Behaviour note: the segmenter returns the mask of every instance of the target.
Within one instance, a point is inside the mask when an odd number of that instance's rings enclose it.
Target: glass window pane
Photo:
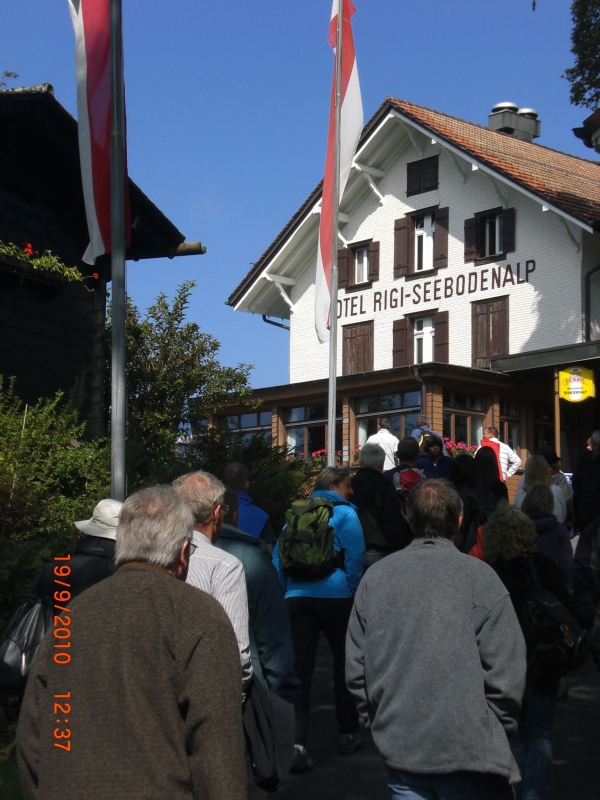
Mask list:
[[[412,408],[420,406],[421,398],[421,393],[418,391],[410,391],[408,392],[404,392],[402,396],[402,408]]]
[[[290,428],[286,430],[287,439],[287,443],[290,448],[292,448],[292,454],[296,456],[300,456],[304,455],[304,427],[300,428]]]
[[[415,340],[416,346],[416,355],[415,360],[417,364],[423,364],[423,340],[421,336]]]
[[[342,423],[336,423],[335,445],[336,453],[341,453],[343,446],[343,427]]]
[[[452,406],[452,397],[451,392],[445,391],[443,393],[443,407],[447,408],[451,408]]]
[[[479,445],[483,437],[484,426],[484,422],[483,418],[477,417],[471,417],[471,438],[470,445]]]
[[[452,437],[451,430],[451,414],[443,414],[443,436],[449,439],[453,438]]]
[[[414,413],[412,414],[404,414],[404,436],[407,437],[411,435],[413,430],[416,428],[416,422],[418,414]]]
[[[261,411],[259,415],[259,424],[262,426],[271,425],[272,419],[272,414],[271,409],[267,411]]]
[[[306,418],[308,420],[319,420],[327,418],[327,409],[325,405],[320,405],[316,406],[310,406],[305,409],[307,413]]]
[[[315,451],[326,449],[325,425],[321,425],[323,426],[307,427],[308,440],[307,449],[308,453],[312,455]]]
[[[375,418],[359,419],[358,426],[358,444],[362,447],[367,441],[369,437],[377,432],[377,421]]]
[[[343,415],[343,400],[341,399],[337,399],[336,402],[336,417],[342,417]]]
[[[471,409],[481,411],[483,411],[483,398],[480,396],[471,396]]]
[[[455,442],[460,443],[466,444],[468,437],[467,429],[468,417],[461,415],[455,415]]]
[[[508,429],[508,439],[507,443],[510,448],[518,452],[517,448],[519,447],[519,424],[515,422],[509,422],[507,427]]]
[[[389,418],[391,423],[391,431],[399,440],[401,437],[401,416],[394,416]]]
[[[252,427],[256,426],[257,422],[257,413],[256,412],[249,414],[241,414],[241,427],[243,428]]]
[[[401,408],[401,394],[392,394],[380,397],[380,409],[383,413],[387,410]]]
[[[285,421],[289,423],[290,422],[296,422],[304,420],[305,411],[305,407],[297,407],[293,408],[289,408],[285,410]]]
[[[227,416],[225,419],[227,424],[230,429],[237,429],[239,426],[239,416],[237,415],[230,415],[232,416]]]
[[[370,397],[368,398],[362,398],[358,400],[357,409],[357,413],[361,414],[364,413],[369,413],[376,412],[379,408],[379,397]]]
[[[508,414],[511,416],[518,416],[519,414],[519,406],[518,402],[514,401],[509,401],[508,406]]]
[[[455,394],[454,399],[454,407],[458,409],[468,409],[467,400],[467,395],[461,394]]]

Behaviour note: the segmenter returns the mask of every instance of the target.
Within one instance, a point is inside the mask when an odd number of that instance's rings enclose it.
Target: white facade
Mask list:
[[[590,226],[505,176],[497,174],[451,142],[441,142],[406,119],[392,118],[392,113],[359,144],[355,168],[341,206],[340,248],[370,240],[379,242],[379,278],[362,290],[338,291],[338,375],[342,375],[343,326],[373,320],[373,370],[378,371],[393,368],[393,323],[407,315],[429,317],[434,312],[448,312],[449,364],[472,367],[472,302],[508,297],[508,355],[585,342],[586,327],[585,273],[600,265],[600,235]],[[244,293],[238,291],[234,308],[290,318],[290,383],[327,378],[329,345],[319,343],[314,328],[314,293],[318,224],[318,202],[281,239],[282,244],[262,258],[264,268]],[[420,209],[448,208],[448,264],[424,275],[417,274],[394,277],[394,222]],[[515,209],[515,249],[495,262],[476,265],[473,261],[465,263],[465,220],[488,209]],[[438,189],[407,196],[407,164],[438,155]],[[592,339],[600,339],[600,269],[591,280],[589,325]],[[539,157],[547,153],[550,171],[553,152],[529,143]],[[600,198],[600,167],[597,185]]]

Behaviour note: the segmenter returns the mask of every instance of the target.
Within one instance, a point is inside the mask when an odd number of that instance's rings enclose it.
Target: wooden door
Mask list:
[[[492,300],[472,303],[472,366],[480,368],[490,368],[490,358],[509,354],[508,297],[503,297]]]
[[[343,326],[343,375],[348,375],[373,371],[374,364],[373,321],[369,322]]]

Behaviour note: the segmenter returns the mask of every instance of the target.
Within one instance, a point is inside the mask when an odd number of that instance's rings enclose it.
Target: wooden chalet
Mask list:
[[[87,404],[86,410],[92,432],[98,435],[103,429],[105,364],[104,334],[107,284],[110,280],[110,256],[102,256],[92,268],[81,260],[89,241],[85,212],[80,169],[77,122],[55,98],[52,86],[44,85],[0,91],[0,241],[31,249],[41,254],[48,249],[67,266],[76,266],[84,277],[84,281],[68,282],[54,274],[35,270],[25,261],[0,254],[0,372],[5,381],[14,376],[16,380],[15,391],[25,402],[34,403],[38,398],[53,396],[58,390],[69,391],[79,376],[85,376]],[[205,249],[198,243],[184,244],[185,237],[133,182],[129,180],[132,234],[126,258],[134,260],[204,253]]]

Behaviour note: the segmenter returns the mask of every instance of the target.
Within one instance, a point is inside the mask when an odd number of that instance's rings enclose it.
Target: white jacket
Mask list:
[[[489,441],[499,444],[499,460],[504,482],[520,468],[522,462],[518,455],[506,444],[495,438],[491,438]],[[481,446],[475,451],[478,452]]]
[[[385,454],[384,470],[394,469],[396,465],[395,459],[399,441],[390,431],[384,428],[380,428],[377,433],[371,436],[367,440],[368,444],[374,443],[379,445],[384,450]]]

